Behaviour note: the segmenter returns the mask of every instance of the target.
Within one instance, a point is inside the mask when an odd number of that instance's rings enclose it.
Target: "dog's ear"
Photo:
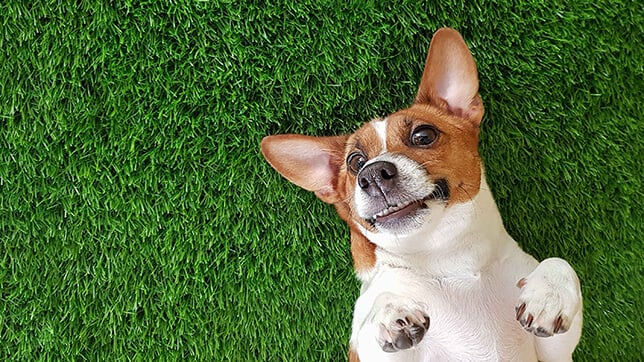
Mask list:
[[[471,120],[476,126],[480,124],[484,111],[481,99],[478,93],[478,75],[475,62],[461,35],[455,29],[443,28],[435,33],[431,42],[424,70],[415,103],[428,103],[444,109],[450,113]]]
[[[338,190],[338,177],[344,161],[344,150],[348,136],[324,137],[314,137],[288,134],[284,135],[266,136],[261,143],[261,152],[270,165],[283,176],[293,183],[307,190],[315,192],[316,196],[325,202],[332,204],[340,201],[344,198]]]

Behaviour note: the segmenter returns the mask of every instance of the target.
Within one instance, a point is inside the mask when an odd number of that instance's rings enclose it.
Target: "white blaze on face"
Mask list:
[[[381,142],[382,146],[382,149],[380,154],[387,152],[387,143],[386,139],[387,135],[387,118],[383,118],[385,119],[379,119],[371,121],[370,123],[375,130],[378,137]]]

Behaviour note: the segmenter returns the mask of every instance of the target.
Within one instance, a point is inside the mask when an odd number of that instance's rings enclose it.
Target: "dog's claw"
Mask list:
[[[567,328],[565,328],[564,323],[562,316],[559,316],[555,321],[553,330],[554,334],[567,332]]]
[[[516,320],[520,321],[521,319],[521,317],[525,311],[526,307],[526,305],[527,304],[523,303],[521,305],[515,308],[516,312]]]
[[[553,333],[558,333],[562,326],[563,322],[563,320],[561,316],[558,316],[554,323]]]
[[[553,323],[553,327],[551,331],[542,326],[537,327],[533,326],[535,319],[533,315],[529,314],[524,318],[521,317],[525,310],[525,305],[522,304],[520,307],[517,307],[517,319],[525,330],[534,334],[539,337],[549,337],[560,333],[564,333],[568,330],[564,326],[564,320],[561,316],[557,317]]]

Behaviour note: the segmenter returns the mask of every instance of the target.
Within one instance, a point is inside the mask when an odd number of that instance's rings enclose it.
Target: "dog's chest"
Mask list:
[[[507,286],[500,282],[498,276],[480,273],[469,278],[441,278],[428,287],[426,298],[433,301],[434,310],[429,311],[433,324],[433,329],[428,330],[426,349],[438,355],[454,357],[461,356],[460,360],[475,360],[479,361],[496,360],[512,360],[520,353],[519,349],[530,340],[514,318],[514,307],[518,294],[513,289],[514,285]]]
[[[389,293],[423,303],[426,308],[426,312],[430,319],[430,326],[423,340],[411,354],[416,355],[412,360],[438,360],[485,361],[530,359],[531,341],[514,318],[514,304],[518,295],[515,285],[507,285],[495,269],[467,276],[449,277],[435,277],[419,274],[410,269],[385,267],[373,275],[371,282],[365,284],[361,295],[356,304],[356,315],[365,314],[360,308],[370,308],[378,298]]]

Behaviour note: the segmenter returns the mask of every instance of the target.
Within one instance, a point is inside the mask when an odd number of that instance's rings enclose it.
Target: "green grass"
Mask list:
[[[263,135],[290,132],[324,135],[347,132],[370,118],[403,108],[413,99],[432,33],[441,25],[461,30],[479,65],[482,94],[486,107],[481,146],[489,180],[510,233],[535,257],[561,256],[571,262],[582,280],[585,303],[585,331],[575,356],[579,361],[643,360],[643,174],[643,8],[635,1],[503,1],[464,6],[461,2],[365,2],[355,5],[341,2],[283,1],[252,5],[229,1],[125,2],[5,1],[0,4],[0,360],[26,360],[340,360],[345,357],[353,303],[359,292],[352,273],[347,230],[328,206],[282,179],[261,159],[258,146]]]

